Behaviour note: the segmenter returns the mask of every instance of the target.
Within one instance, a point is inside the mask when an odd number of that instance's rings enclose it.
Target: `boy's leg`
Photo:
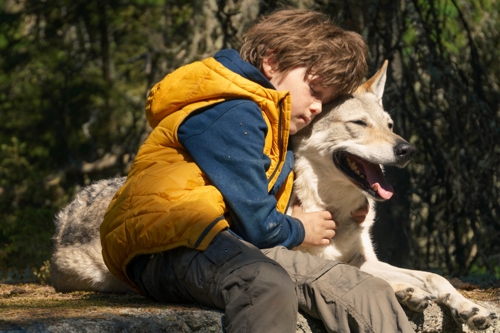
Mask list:
[[[372,276],[352,266],[339,262],[327,260],[298,251],[290,251],[283,247],[277,247],[270,249],[262,250],[265,254],[285,268],[296,285],[296,290],[300,308],[314,318],[321,319],[329,332],[373,332],[377,333],[396,332],[414,332],[390,285],[381,279]]]
[[[291,333],[296,331],[298,303],[294,284],[285,270],[272,260],[268,258],[258,249],[252,245],[240,240],[226,231],[218,235],[206,250],[202,252],[182,247],[134,260],[126,270],[139,287],[151,297],[159,301],[169,303],[188,301],[225,310],[225,327],[227,332],[282,332]]]

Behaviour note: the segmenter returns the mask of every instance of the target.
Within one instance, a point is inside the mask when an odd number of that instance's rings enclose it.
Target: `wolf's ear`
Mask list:
[[[384,91],[387,74],[386,76],[387,71],[388,61],[389,60],[385,60],[382,66],[370,79],[366,81],[358,88],[356,92],[372,92],[378,97],[380,105],[382,105],[382,99]]]

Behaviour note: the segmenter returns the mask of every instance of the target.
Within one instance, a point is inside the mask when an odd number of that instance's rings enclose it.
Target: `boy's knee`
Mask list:
[[[394,293],[394,292],[389,282],[377,277],[371,276],[370,279],[367,279],[365,284],[365,288],[370,289],[375,289],[379,291],[381,293]]]
[[[295,288],[295,284],[291,279],[287,272],[280,266],[266,261],[262,261],[249,264],[239,268],[231,273],[226,280],[226,285],[237,286],[243,292],[251,295],[264,301],[272,301],[272,303],[280,302],[282,304],[292,304],[295,308],[299,307]]]
[[[225,288],[222,293],[225,302],[226,330],[237,332],[246,331],[257,332],[294,332],[296,327],[298,308],[298,302],[295,290],[295,285],[284,269],[279,265],[264,261],[244,265],[227,276],[224,283]]]
[[[363,293],[367,292],[371,294],[373,298],[383,301],[383,299],[391,299],[395,297],[394,291],[391,285],[386,281],[380,278],[369,275],[369,277],[362,282],[359,287],[359,292]]]
[[[349,327],[355,323],[361,332],[365,330],[379,332],[399,332],[399,325],[408,326],[407,319],[399,304],[389,283],[351,266],[340,264],[331,268],[311,284],[316,296],[312,314],[320,318],[331,318],[326,321],[333,331],[349,331]]]
[[[256,273],[253,283],[257,289],[262,289],[269,293],[271,293],[282,296],[282,297],[295,299],[296,304],[296,300],[295,285],[286,271],[279,265],[267,262],[260,262],[248,265],[247,269]]]

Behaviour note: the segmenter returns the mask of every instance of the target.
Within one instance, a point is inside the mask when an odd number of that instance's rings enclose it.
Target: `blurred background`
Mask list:
[[[208,56],[223,48],[239,49],[245,29],[259,16],[284,6],[315,9],[327,13],[341,27],[361,33],[369,45],[369,75],[373,74],[387,58],[390,62],[383,104],[395,121],[395,131],[410,141],[418,150],[408,168],[385,170],[396,192],[391,201],[378,205],[378,220],[373,231],[379,258],[397,266],[431,271],[484,285],[498,285],[500,278],[500,107],[500,43],[500,0],[305,0],[299,1],[211,0],[0,0],[0,282],[47,280],[55,213],[70,201],[78,190],[94,181],[105,178],[126,175],[138,148],[150,131],[143,112],[147,93],[152,86],[177,67]]]

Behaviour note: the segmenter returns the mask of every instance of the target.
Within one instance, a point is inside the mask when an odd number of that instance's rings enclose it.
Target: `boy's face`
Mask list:
[[[314,117],[322,111],[322,105],[329,102],[334,98],[336,91],[335,87],[331,86],[327,87],[322,87],[319,83],[318,77],[312,76],[305,77],[306,68],[302,67],[294,68],[284,76],[279,72],[273,70],[269,62],[265,59],[262,66],[264,75],[267,77],[277,90],[290,92],[292,105],[290,127],[290,135],[296,134],[300,130],[310,124]]]

